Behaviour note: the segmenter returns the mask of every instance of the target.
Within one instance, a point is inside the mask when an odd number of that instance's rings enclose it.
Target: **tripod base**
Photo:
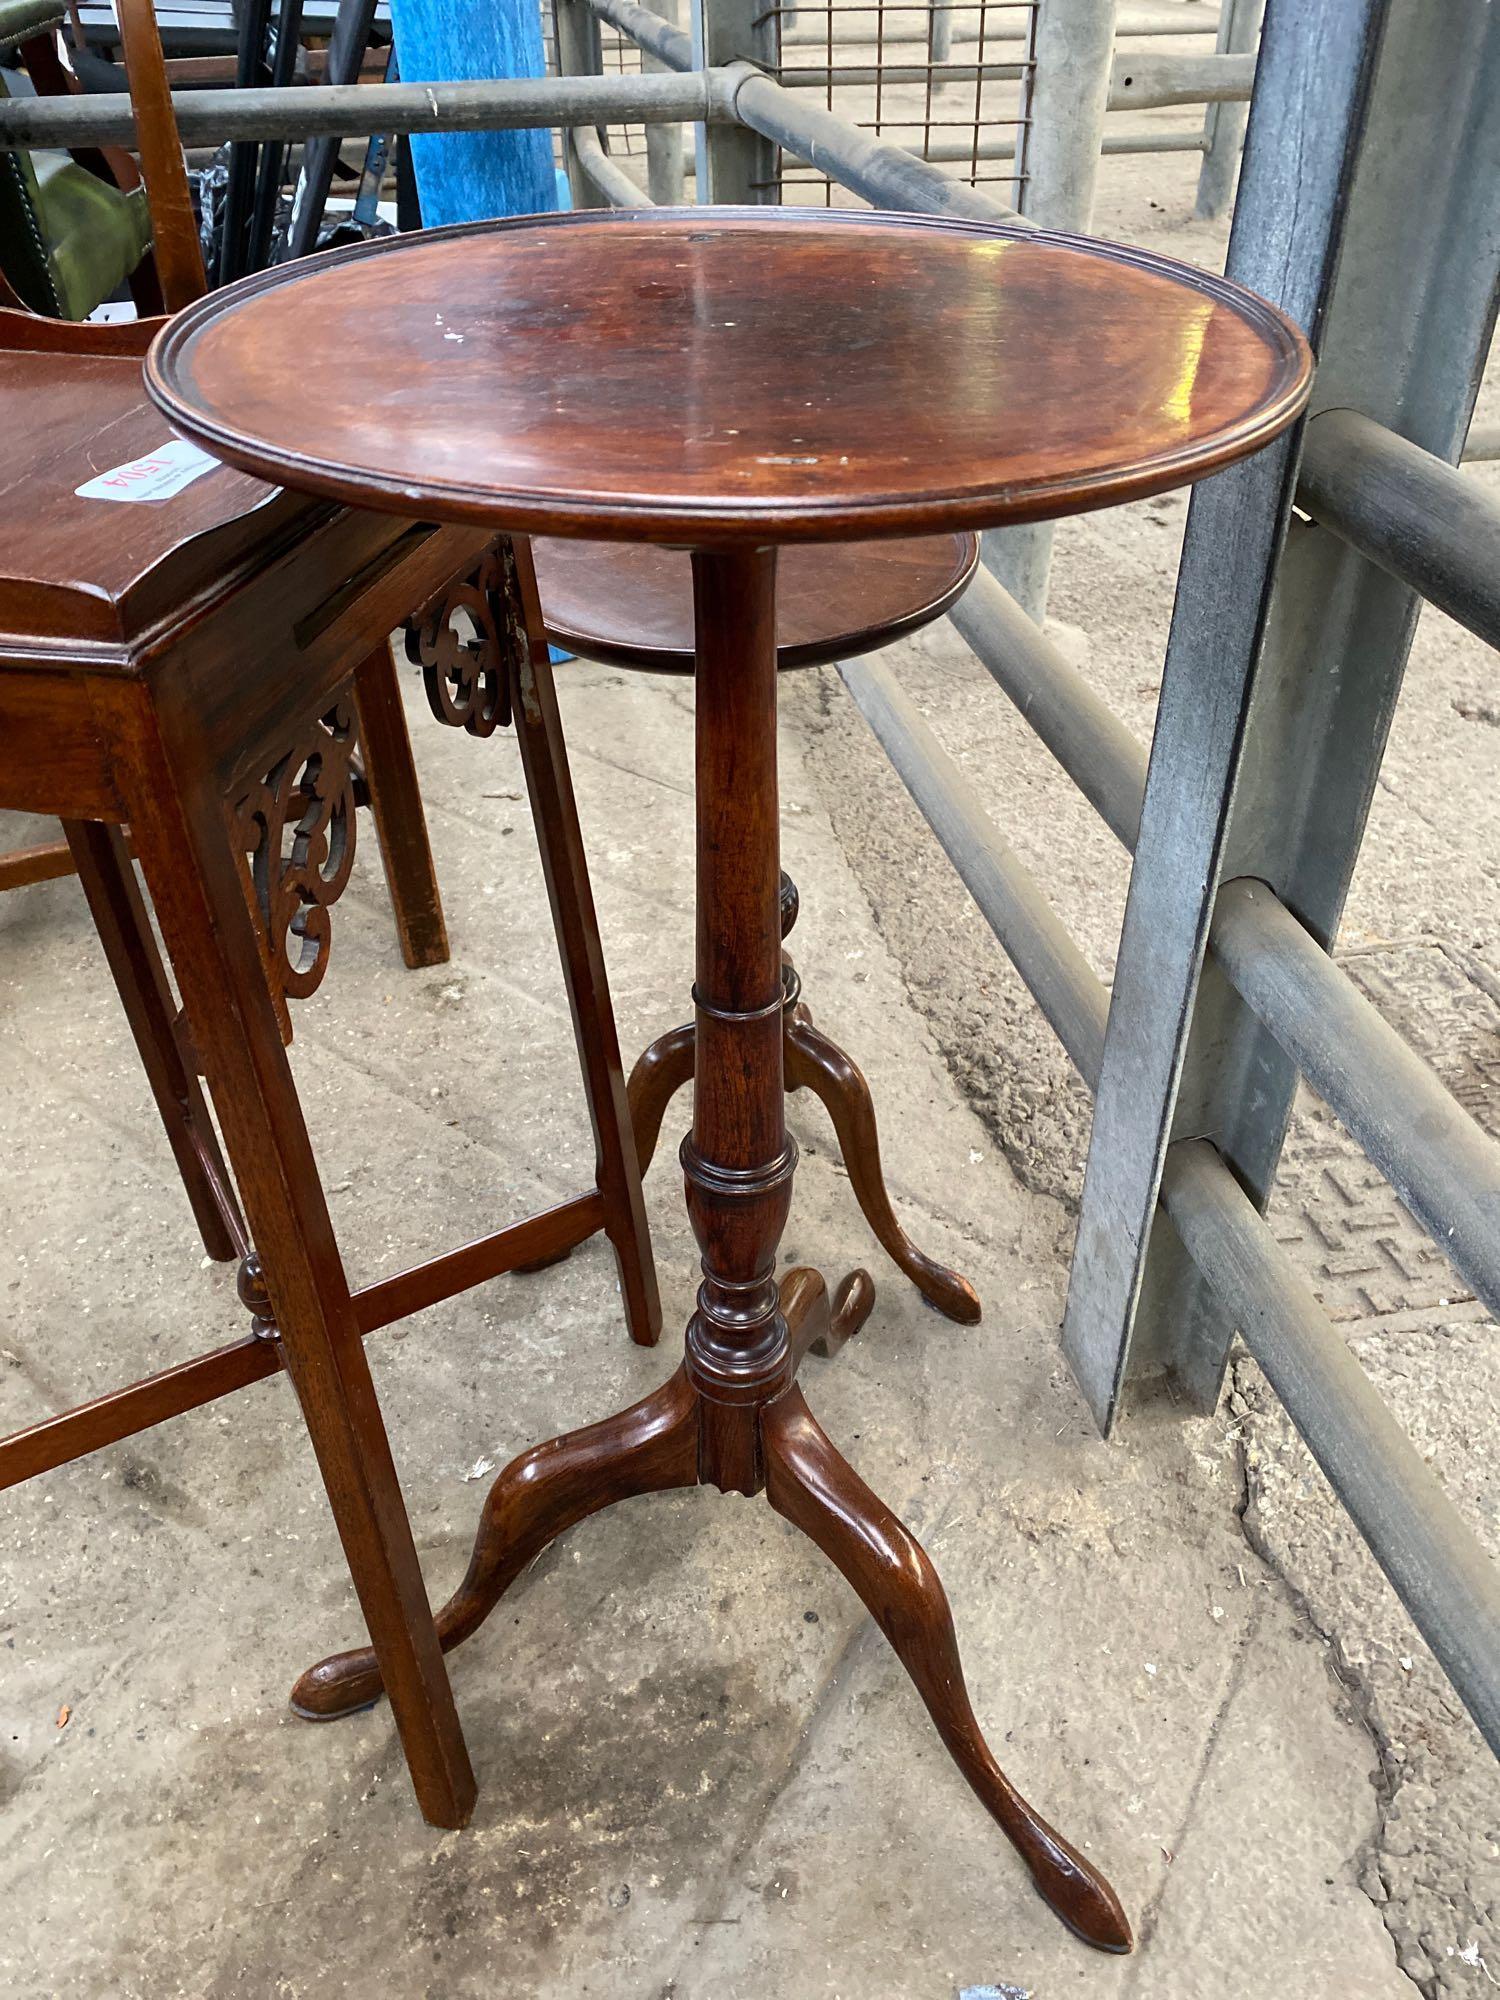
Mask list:
[[[939,1576],[920,1545],[888,1507],[862,1482],[817,1423],[794,1376],[789,1386],[755,1410],[763,1490],[771,1506],[812,1540],[851,1583],[906,1669],[958,1768],[1024,1860],[1038,1893],[1076,1936],[1101,1951],[1131,1950],[1131,1928],[1108,1882],[1031,1808],[1005,1777],[983,1738],[965,1688],[951,1612]],[[595,1512],[634,1495],[701,1484],[705,1432],[715,1416],[683,1367],[651,1395],[611,1418],[531,1448],[499,1474],[487,1497],[466,1576],[435,1622],[445,1653],[475,1632],[513,1582],[557,1536]],[[820,1274],[800,1266],[782,1280],[779,1294],[794,1370],[810,1348],[832,1354],[861,1327],[874,1302],[874,1288],[864,1271],[853,1272],[831,1298]],[[320,1721],[365,1708],[382,1690],[372,1649],[331,1656],[302,1675],[293,1692],[293,1708]]]

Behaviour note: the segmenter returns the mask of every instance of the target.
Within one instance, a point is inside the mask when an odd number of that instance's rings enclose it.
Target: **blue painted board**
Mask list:
[[[412,155],[424,225],[433,226],[505,215],[551,211],[559,206],[550,132],[543,130],[413,134]],[[544,52],[538,0],[391,0],[400,78],[405,82],[473,81],[543,76]]]

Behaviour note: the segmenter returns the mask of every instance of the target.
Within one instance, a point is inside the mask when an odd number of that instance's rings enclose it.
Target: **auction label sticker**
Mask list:
[[[99,474],[74,490],[77,497],[124,502],[152,502],[171,498],[222,462],[185,439],[174,438],[153,452]]]

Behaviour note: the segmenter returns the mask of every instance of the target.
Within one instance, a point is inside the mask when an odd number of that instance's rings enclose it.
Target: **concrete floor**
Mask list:
[[[947,1761],[896,1663],[837,1575],[769,1509],[696,1493],[638,1501],[581,1527],[545,1556],[453,1668],[483,1791],[469,1831],[436,1835],[417,1818],[385,1706],[335,1727],[299,1725],[284,1706],[294,1672],[360,1626],[290,1393],[269,1383],[10,1494],[0,1528],[0,1993],[18,2000],[375,1994],[525,2000],[949,2000],[958,1995],[1377,2000],[1487,1993],[1500,1979],[1500,1795],[1491,1761],[1247,1362],[1214,1421],[1143,1408],[1114,1448],[1097,1440],[1056,1346],[1088,1103],[832,676],[802,676],[783,702],[784,849],[804,896],[796,950],[813,1011],[865,1064],[882,1110],[892,1191],[920,1241],[974,1278],[986,1318],[965,1332],[927,1312],[867,1237],[820,1111],[792,1100],[802,1160],[785,1261],[873,1270],[880,1304],[856,1343],[804,1377],[823,1424],[929,1546],[952,1596],[977,1709],[1019,1787],[1109,1871],[1142,1936],[1133,1960],[1101,1960],[1062,1934]],[[296,1068],[350,1271],[367,1280],[584,1185],[591,1152],[513,746],[475,744],[420,719],[413,719],[455,949],[451,965],[411,975],[396,955],[372,841],[336,914],[330,981],[297,1015]],[[74,884],[0,898],[0,1043],[8,1217],[0,1243],[0,1423],[7,1429],[231,1336],[243,1323],[226,1272],[204,1264]],[[433,1595],[457,1581],[489,1471],[530,1441],[605,1413],[663,1379],[691,1299],[692,1251],[667,1150],[647,1183],[669,1329],[655,1355],[628,1345],[608,1254],[595,1243],[552,1272],[501,1280],[370,1345]],[[1409,1035],[1430,1047],[1481,1117],[1499,1045],[1493,659],[1427,614],[1350,913],[1351,967]],[[1352,1340],[1482,1531],[1495,1533],[1498,1369],[1493,1330],[1310,1104],[1293,1145],[1279,1220]],[[563,698],[625,1047],[683,1016],[691,956],[690,697],[667,682],[575,667]],[[894,664],[1108,974],[1125,865],[946,626],[897,650]],[[1172,500],[1075,523],[1058,537],[1057,628],[1131,723],[1148,731],[1183,510]],[[1186,223],[1192,179],[1180,162],[1117,163],[1098,226],[1215,263],[1223,234]]]

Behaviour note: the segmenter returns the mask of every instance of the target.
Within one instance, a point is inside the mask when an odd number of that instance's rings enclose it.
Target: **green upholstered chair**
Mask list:
[[[128,155],[110,151],[0,151],[0,272],[17,298],[32,310],[51,317],[80,321],[129,282],[140,311],[161,310],[147,256],[153,239],[147,194]],[[60,94],[71,86],[57,54],[55,36],[64,14],[57,0],[0,0],[0,94]],[[11,67],[18,53],[22,67]]]

